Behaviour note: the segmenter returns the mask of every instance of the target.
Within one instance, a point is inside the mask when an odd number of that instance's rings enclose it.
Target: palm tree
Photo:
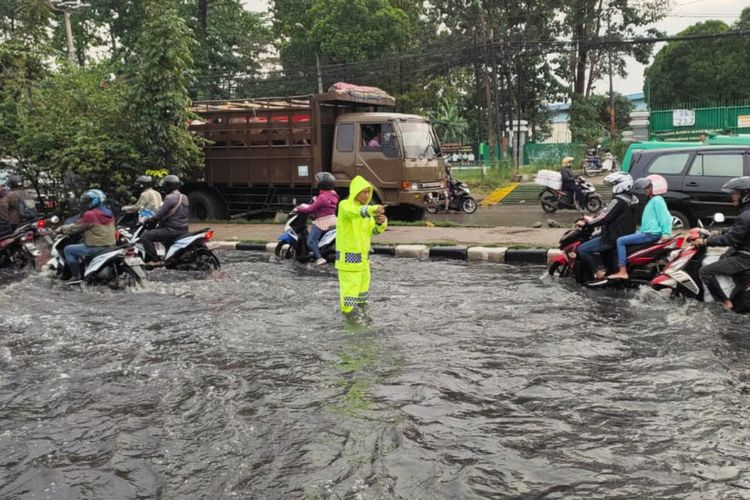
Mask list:
[[[465,133],[468,127],[466,119],[461,116],[459,109],[455,101],[444,96],[439,101],[436,111],[430,112],[428,114],[442,142],[447,143],[458,143],[463,144]]]

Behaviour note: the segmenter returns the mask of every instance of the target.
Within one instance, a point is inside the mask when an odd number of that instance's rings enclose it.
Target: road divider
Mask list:
[[[438,246],[416,245],[397,245],[395,246],[372,246],[372,253],[376,255],[383,255],[401,258],[426,259],[449,259],[473,262],[482,262],[516,264],[535,264],[546,265],[562,252],[558,249],[499,247]],[[277,242],[261,243],[240,243],[228,241],[218,241],[219,248],[225,250],[231,250],[252,251],[274,253]]]

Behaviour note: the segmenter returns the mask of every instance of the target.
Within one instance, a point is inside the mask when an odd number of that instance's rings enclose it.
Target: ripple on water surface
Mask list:
[[[1,283],[0,296],[5,312],[0,322],[0,498],[472,498],[514,496],[649,496],[750,497],[748,370],[747,318],[722,313],[700,304],[663,302],[645,293],[593,293],[562,282],[538,279],[543,269],[374,258],[370,326],[347,327],[338,316],[336,273],[268,262],[267,256],[230,253],[220,274],[206,280],[169,272],[156,273],[145,289],[127,292],[64,290],[41,275]]]

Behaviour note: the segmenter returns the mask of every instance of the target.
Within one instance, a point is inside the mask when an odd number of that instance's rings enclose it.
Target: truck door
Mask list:
[[[357,142],[355,167],[357,175],[361,175],[377,187],[383,189],[400,189],[402,177],[402,165],[400,148],[392,123],[360,123],[359,128],[359,137]]]
[[[731,216],[736,212],[731,205],[728,195],[721,190],[722,186],[732,178],[744,175],[744,156],[742,151],[733,151],[729,150],[712,152],[704,151],[696,154],[686,176],[684,178],[683,188],[684,192],[690,194],[694,212],[699,218],[710,218],[715,212],[721,212]]]

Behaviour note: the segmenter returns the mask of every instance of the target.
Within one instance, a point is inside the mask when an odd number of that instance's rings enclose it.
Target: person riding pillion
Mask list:
[[[570,195],[577,209],[580,209],[583,197],[581,188],[576,179],[575,175],[572,169],[572,164],[574,160],[574,157],[568,156],[563,158],[562,163],[563,168],[561,172],[562,184],[562,189]]]
[[[668,184],[665,178],[655,173],[644,178],[639,178],[634,183],[633,192],[645,194],[648,200],[643,212],[640,229],[635,233],[619,237],[616,241],[619,271],[607,277],[610,279],[628,279],[627,266],[627,246],[632,245],[648,244],[655,243],[661,239],[669,237],[672,232],[672,218],[665,201],[661,195],[668,191]]]
[[[152,177],[147,175],[140,175],[135,182],[135,186],[140,192],[139,198],[135,204],[122,208],[126,213],[137,212],[147,217],[157,213],[163,202],[161,194],[153,188],[154,183]]]
[[[24,223],[34,220],[36,216],[36,205],[33,198],[23,187],[23,181],[21,177],[17,175],[10,175],[5,183],[9,190],[0,200],[0,236],[12,234],[16,227]]]
[[[348,198],[339,203],[337,221],[336,256],[335,268],[337,268],[340,288],[340,306],[343,313],[348,315],[356,307],[363,307],[367,305],[370,282],[369,254],[372,236],[383,232],[388,227],[383,205],[370,205],[374,189],[372,185],[360,175],[351,180]]]
[[[636,226],[636,215],[635,211],[638,201],[630,192],[634,183],[632,178],[629,174],[619,172],[608,175],[604,181],[612,185],[613,199],[596,218],[587,218],[577,224],[590,227],[603,227],[600,235],[580,245],[578,251],[582,261],[593,271],[595,280],[602,280],[605,276],[605,271],[603,267],[598,266],[594,254],[609,251],[615,248],[617,239],[621,236],[635,232]]]
[[[718,276],[723,275],[732,276],[750,269],[750,175],[732,179],[723,185],[722,190],[731,194],[732,205],[740,209],[739,216],[729,230],[722,234],[713,235],[706,239],[695,240],[693,244],[697,246],[727,246],[733,249],[727,252],[716,262],[703,266],[700,270],[700,277],[715,300],[721,301],[725,309],[730,310],[734,308],[732,301],[723,290],[718,281]]]
[[[115,245],[115,234],[116,230],[114,218],[112,211],[104,205],[107,196],[99,189],[90,189],[83,193],[80,198],[81,208],[86,211],[73,223],[62,226],[59,230],[62,234],[70,235],[83,233],[83,243],[67,245],[64,249],[64,256],[71,273],[71,280],[82,280],[80,260],[83,258],[96,255],[104,249]]]
[[[301,214],[311,214],[314,220],[307,241],[307,246],[313,253],[316,259],[315,265],[322,265],[326,264],[326,260],[324,259],[318,246],[320,240],[324,233],[336,226],[336,212],[339,201],[339,197],[334,189],[335,185],[335,177],[330,172],[319,172],[315,177],[319,187],[320,192],[311,205],[302,205],[297,208],[297,212]]]
[[[175,175],[167,175],[162,180],[162,186],[166,196],[160,208],[152,217],[146,218],[143,222],[144,226],[149,229],[142,234],[141,240],[148,255],[153,258],[157,256],[154,242],[161,242],[167,245],[189,231],[188,223],[189,209],[189,204],[187,196],[178,191],[182,181]]]

